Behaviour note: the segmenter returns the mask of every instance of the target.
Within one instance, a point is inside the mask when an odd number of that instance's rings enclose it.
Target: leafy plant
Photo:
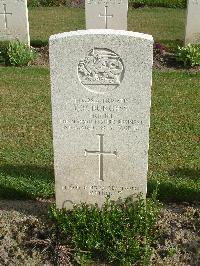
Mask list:
[[[182,47],[178,46],[176,53],[176,59],[179,61],[183,62],[185,66],[192,66],[192,67],[200,65],[200,45],[193,44],[189,44],[185,47]]]
[[[11,41],[8,46],[7,52],[8,58],[10,64],[16,66],[26,66],[30,64],[36,57],[36,52],[31,48],[27,45],[18,41]]]
[[[83,204],[74,206],[72,210],[58,209],[52,206],[50,213],[51,218],[59,229],[61,234],[60,239],[64,239],[64,244],[72,250],[74,250],[73,259],[82,265],[90,259],[97,262],[99,260],[117,265],[131,265],[139,262],[148,265],[151,255],[151,247],[156,235],[156,230],[155,226],[161,205],[155,199],[155,197],[148,199],[146,203],[140,196],[135,202],[130,198],[120,202],[115,202],[108,199],[100,210],[97,206]]]

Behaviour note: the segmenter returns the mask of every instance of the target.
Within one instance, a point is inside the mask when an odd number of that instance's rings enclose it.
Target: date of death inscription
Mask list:
[[[133,186],[118,186],[112,185],[108,186],[90,185],[81,186],[81,185],[70,184],[70,185],[62,187],[62,191],[75,191],[77,192],[83,190],[87,191],[89,195],[98,196],[111,196],[114,194],[119,194],[124,193],[135,194],[138,190],[139,189]]]
[[[74,99],[71,111],[71,115],[63,118],[61,122],[66,130],[98,130],[102,131],[103,130],[107,131],[108,130],[133,131],[138,131],[143,125],[143,121],[132,118],[128,118],[130,113],[129,107],[130,105],[129,100],[125,98],[121,99],[114,99],[110,98],[102,99],[88,98],[84,99]]]

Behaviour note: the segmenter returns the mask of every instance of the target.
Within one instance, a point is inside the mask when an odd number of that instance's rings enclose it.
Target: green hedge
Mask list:
[[[186,8],[187,4],[187,0],[129,0],[130,7],[131,6],[135,7],[146,6],[162,7],[175,8]]]
[[[46,6],[46,7],[51,6],[61,6],[66,5],[67,0],[28,0],[28,6],[31,7]]]
[[[187,5],[187,0],[129,0],[129,6],[132,7],[139,7],[146,6],[159,7],[178,8],[185,8]],[[84,0],[28,0],[28,5],[29,7],[46,6],[80,6],[80,7],[84,6]]]

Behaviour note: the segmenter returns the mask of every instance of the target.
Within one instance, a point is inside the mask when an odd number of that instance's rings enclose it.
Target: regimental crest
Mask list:
[[[90,91],[97,93],[105,93],[111,91],[119,86],[123,79],[124,75],[124,66],[121,58],[117,54],[112,51],[108,49],[100,48],[94,48],[88,52],[88,54],[84,59],[79,62],[78,67],[78,73],[79,79],[82,85]]]

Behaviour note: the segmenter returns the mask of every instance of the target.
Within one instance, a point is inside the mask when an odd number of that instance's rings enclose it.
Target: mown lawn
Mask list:
[[[54,193],[53,157],[52,146],[50,92],[49,70],[45,68],[0,68],[0,89],[2,96],[2,128],[3,132],[2,141],[2,153],[0,181],[0,196],[6,198],[22,198],[51,197]],[[148,187],[150,192],[156,186],[156,182],[160,181],[160,198],[168,200],[177,200],[188,201],[200,199],[200,187],[199,156],[200,108],[199,104],[200,94],[199,86],[200,74],[190,74],[186,72],[163,72],[155,71],[153,77],[152,99],[151,122],[150,140],[149,163],[149,182]]]
[[[133,31],[142,32],[152,34],[155,40],[167,42],[168,40],[173,41],[178,40],[183,41],[184,37],[185,23],[185,9],[157,8],[141,8],[139,9],[129,9],[128,16],[128,30]],[[75,8],[53,7],[45,8],[39,7],[41,8],[30,8],[29,11],[30,31],[31,39],[32,41],[36,40],[40,40],[47,41],[50,35],[55,34],[60,32],[76,30],[85,29],[85,13],[84,9]]]
[[[10,67],[8,68],[0,68],[0,90],[3,98],[2,121],[2,129],[3,133],[2,140],[3,145],[2,150],[2,161],[0,181],[0,195],[10,198],[15,197],[34,197],[38,195],[43,196],[49,196],[53,194],[54,184],[52,154],[51,116],[50,101],[50,92],[49,69],[25,68],[23,69]]]

